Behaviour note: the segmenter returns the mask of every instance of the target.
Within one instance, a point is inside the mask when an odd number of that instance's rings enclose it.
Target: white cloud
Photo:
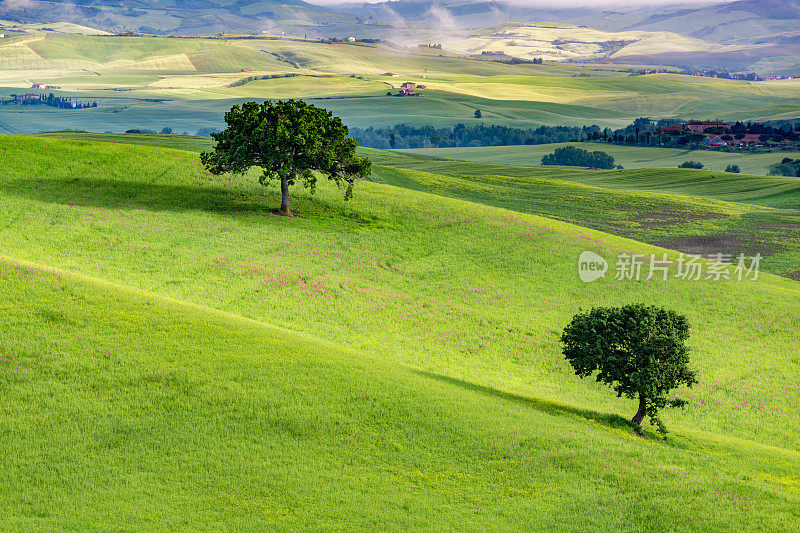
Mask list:
[[[555,9],[564,8],[585,7],[589,8],[622,6],[635,7],[661,7],[685,5],[697,6],[699,5],[731,2],[736,0],[661,0],[657,1],[651,0],[561,0],[555,5],[552,0],[493,0],[499,3],[504,3],[532,7]],[[348,3],[352,4],[367,3],[382,3],[387,0],[306,0],[313,4],[328,5]]]
[[[458,23],[448,10],[442,6],[434,5],[428,11],[428,15],[432,18],[429,25],[443,29],[455,29],[459,27]]]
[[[0,3],[0,7],[5,8],[10,10],[17,9],[29,9],[36,8],[37,4],[36,0],[4,0]]]
[[[379,17],[389,22],[397,27],[402,27],[406,26],[406,22],[404,18],[388,5],[385,4],[379,7]]]

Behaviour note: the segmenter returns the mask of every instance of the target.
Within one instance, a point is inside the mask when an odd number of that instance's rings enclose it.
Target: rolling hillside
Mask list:
[[[581,168],[529,166],[540,161],[530,159],[537,150],[548,152],[547,146],[497,147],[481,149],[458,149],[406,150],[403,154],[363,148],[359,151],[376,162],[371,180],[527,213],[536,213],[621,236],[694,254],[732,253],[737,252],[760,253],[764,258],[762,270],[800,281],[800,243],[796,231],[800,221],[800,180],[787,177],[771,177],[669,168],[650,168],[664,163],[662,158],[645,162],[641,170],[608,171],[588,171]],[[118,135],[63,132],[40,134],[44,137],[147,145],[198,151],[208,150],[214,143],[208,138],[170,135]],[[740,154],[736,162],[744,166],[757,164],[776,154]],[[660,149],[618,147],[626,157],[654,156]],[[436,153],[472,157],[472,161],[445,159],[431,155]],[[737,155],[699,152],[701,156]],[[590,143],[580,143],[583,148],[596,148]],[[721,161],[712,157],[711,165]]]
[[[797,230],[800,226],[800,181],[795,178],[745,176],[681,170],[654,170],[599,172],[561,168],[496,167],[469,164],[447,170],[447,176],[416,170],[399,170],[394,167],[376,167],[374,178],[380,182],[523,212],[539,214],[690,254],[708,256],[721,253],[736,256],[741,253],[762,255],[762,270],[800,281],[800,241]],[[442,166],[442,160],[411,164],[392,158],[395,165],[437,169]]]
[[[460,378],[536,394],[552,386],[550,398],[573,403],[577,398],[563,382],[571,373],[541,374],[542,381],[531,380],[529,364],[542,365],[557,346],[551,328],[565,320],[584,297],[597,302],[626,300],[634,295],[622,284],[583,285],[573,274],[575,253],[588,244],[586,229],[501,210],[509,224],[495,220],[495,208],[457,202],[442,204],[440,198],[369,183],[361,183],[354,203],[341,204],[336,191],[326,188],[314,199],[299,195],[295,205],[305,217],[297,217],[285,231],[269,232],[284,220],[268,215],[276,192],[265,195],[256,183],[211,179],[200,170],[195,154],[144,147],[10,137],[4,143],[4,211],[10,224],[4,232],[5,253],[24,259],[66,268],[193,302],[223,309],[371,352],[375,348],[388,359],[432,371],[458,368]],[[695,316],[703,310],[727,305],[741,291],[753,291],[756,284],[701,284],[709,300],[695,301],[699,287],[676,280],[664,287],[642,284],[636,297],[680,307]],[[677,423],[720,429],[720,419],[695,412],[670,414]],[[777,427],[742,424],[739,429],[776,443],[793,439]],[[724,327],[721,318],[703,320],[696,335],[699,350],[710,350],[713,327]],[[555,283],[566,291],[530,313],[530,302]],[[769,293],[795,290],[793,281],[768,278]],[[600,388],[588,387],[597,406],[619,405]],[[73,165],[45,171],[49,159],[66,155]],[[641,245],[606,236],[609,249]],[[721,409],[728,402],[711,389],[703,389],[710,400]],[[726,408],[725,417],[746,421],[747,412]],[[530,245],[511,247],[521,233],[531,232]],[[123,163],[138,180],[123,177],[112,170]],[[732,344],[738,337],[725,340],[725,350],[747,356]],[[34,148],[39,155],[34,161],[21,156]],[[466,311],[480,301],[479,315]],[[690,293],[692,306],[679,304]],[[779,312],[782,305],[774,304],[767,312]],[[473,262],[463,260],[483,249]],[[299,238],[302,246],[284,247]],[[561,236],[555,239],[544,238],[552,231]],[[446,250],[440,246],[441,238],[450,242]],[[479,214],[488,218],[469,223]],[[315,228],[329,228],[329,232],[317,233]],[[490,235],[496,244],[485,247]]]
[[[339,192],[325,184],[314,198],[300,189],[293,193],[297,217],[272,216],[277,191],[201,172],[195,154],[151,147],[3,136],[0,140],[0,253],[3,403],[2,508],[6,526],[13,529],[92,529],[105,522],[128,528],[357,529],[514,529],[711,531],[743,524],[752,529],[786,530],[798,520],[797,393],[796,282],[768,276],[737,284],[672,280],[662,283],[580,282],[573,268],[579,251],[651,253],[656,248],[550,219],[367,182],[359,183],[353,202],[343,203]],[[633,406],[596,383],[576,379],[559,352],[557,334],[579,306],[648,300],[687,313],[693,325],[692,357],[701,377],[688,409],[665,417],[672,431],[667,442],[637,438],[623,418]]]
[[[75,23],[111,33],[129,32],[166,35],[214,35],[219,33],[258,34],[263,33],[326,36],[332,33],[351,30],[363,24],[359,18],[299,0],[226,0],[204,1],[158,0],[136,0],[128,3],[109,0],[98,0],[77,4],[62,0],[32,0],[24,3],[16,2],[5,2],[0,5],[0,20],[6,19],[13,24],[51,26],[55,22]]]
[[[510,56],[526,58],[542,57],[548,60],[596,60],[654,53],[711,51],[728,49],[696,38],[684,37],[678,33],[634,31],[611,32],[594,29],[590,27],[543,22],[530,24],[508,23],[468,33],[469,37],[463,40],[447,39],[447,47],[462,53],[480,53],[484,51],[501,51]]]
[[[235,103],[251,99],[303,97],[331,110],[354,127],[395,125],[398,121],[447,127],[459,123],[491,123],[525,128],[541,125],[590,125],[621,127],[641,116],[759,120],[797,117],[800,109],[797,80],[756,83],[668,74],[630,77],[614,66],[584,67],[555,63],[514,65],[489,59],[471,59],[432,49],[400,49],[385,44],[339,43],[285,39],[206,39],[69,35],[42,32],[11,36],[0,41],[0,76],[5,87],[0,89],[0,99],[29,90],[34,82],[61,88],[45,90],[61,96],[99,102],[97,108],[72,112],[37,106],[0,105],[0,132],[23,133],[69,129],[119,132],[139,128],[194,133],[203,128],[220,128],[222,114]],[[386,93],[396,94],[400,84],[410,80],[427,85],[424,98],[399,98]],[[474,119],[474,110],[482,109],[483,120]]]
[[[797,21],[800,17],[800,4],[795,0],[739,0],[730,2],[721,2],[693,9],[683,6],[676,8],[663,8],[649,11],[644,10],[625,13],[607,12],[591,19],[593,25],[618,31],[633,28],[650,31],[673,31],[710,41],[726,43],[747,42],[751,43],[773,42],[777,36],[798,33]],[[590,20],[587,16],[585,22]]]
[[[612,416],[416,372],[253,321],[2,256],[0,262],[3,377],[3,410],[2,507],[6,529],[96,529],[100,523],[129,528],[346,529],[351,530],[457,528],[586,528],[629,530],[666,527],[678,530],[718,529],[745,518],[753,527],[784,528],[795,522],[798,453],[693,431],[673,438],[673,444],[648,443],[634,437],[623,422]],[[687,485],[694,504],[663,507],[663,502],[685,501]],[[741,501],[760,501],[742,513]]]
[[[524,166],[536,166],[541,164],[542,157],[563,146],[573,146],[590,151],[600,150],[608,153],[615,158],[615,163],[621,165],[626,169],[639,168],[675,168],[680,164],[688,160],[698,161],[704,164],[707,170],[724,171],[728,165],[737,164],[744,173],[766,175],[770,166],[779,162],[785,157],[800,158],[800,153],[792,152],[757,153],[730,153],[707,150],[691,150],[651,147],[621,146],[611,144],[583,142],[526,146],[481,147],[469,148],[436,148],[407,150],[407,152],[446,158],[480,162],[499,163]]]

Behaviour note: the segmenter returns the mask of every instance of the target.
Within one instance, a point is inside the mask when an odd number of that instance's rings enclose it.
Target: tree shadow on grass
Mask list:
[[[116,180],[92,179],[39,179],[33,178],[0,182],[0,192],[37,201],[71,206],[116,209],[144,209],[154,211],[204,211],[225,214],[246,213],[279,214],[280,197],[276,192],[265,190],[262,194],[208,185],[173,185]],[[301,203],[307,203],[309,199],[303,199]]]
[[[575,417],[587,420],[591,420],[609,428],[635,431],[635,427],[632,422],[618,415],[604,413],[576,407],[548,400],[523,396],[480,385],[456,378],[451,377],[420,370],[413,370],[419,375],[477,392],[517,403],[554,416],[562,416]]]

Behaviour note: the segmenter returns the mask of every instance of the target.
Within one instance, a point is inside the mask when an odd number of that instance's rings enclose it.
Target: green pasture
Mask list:
[[[152,134],[127,134],[123,133],[113,134],[82,132],[63,131],[59,132],[47,132],[34,135],[40,137],[59,139],[68,139],[86,141],[108,142],[115,143],[151,146],[196,152],[208,151],[213,148],[214,142],[210,137],[172,134],[168,135]]]
[[[442,159],[416,153],[401,154],[377,150],[362,149],[377,163],[385,166],[376,168],[373,179],[386,183],[524,212],[537,213],[641,241],[694,254],[736,253],[759,253],[766,258],[762,267],[767,271],[796,279],[800,278],[800,208],[800,180],[791,177],[763,176],[680,169],[647,169],[603,171],[567,167],[521,166]]]
[[[346,529],[350,531],[457,529],[599,530],[640,531],[663,528],[677,531],[720,530],[746,521],[749,529],[790,529],[797,519],[798,453],[728,437],[686,430],[664,443],[637,438],[621,419],[606,413],[519,395],[397,365],[255,321],[2,256],[0,260],[0,313],[3,398],[0,506],[7,530],[206,529]]]
[[[680,169],[644,169],[617,171],[594,171],[565,167],[533,167],[451,160],[418,155],[425,150],[409,150],[403,154],[371,149],[360,149],[376,163],[371,180],[517,211],[542,215],[641,241],[695,254],[763,254],[762,270],[795,279],[800,278],[800,240],[797,233],[800,222],[800,179]],[[200,152],[211,148],[214,142],[208,138],[174,135],[100,134],[69,132],[55,132],[38,135],[55,138],[151,145]],[[513,147],[495,147],[500,151]]]
[[[377,164],[405,169],[422,171],[450,176],[496,175],[514,177],[534,177],[567,181],[606,188],[648,192],[659,192],[779,208],[797,208],[796,198],[800,189],[800,180],[793,177],[739,174],[716,171],[672,168],[652,168],[617,170],[589,170],[579,167],[538,166],[526,166],[447,159],[415,153],[360,148],[361,152]]]
[[[259,186],[254,178],[210,177],[191,152],[129,144],[0,136],[0,358],[2,387],[0,505],[8,529],[206,529],[491,530],[646,531],[791,530],[798,521],[800,420],[794,407],[798,401],[797,282],[764,274],[756,281],[615,281],[610,277],[588,285],[577,278],[577,256],[586,249],[611,258],[622,252],[648,254],[664,250],[558,220],[372,182],[360,182],[350,203],[325,182],[314,197],[301,187],[293,191],[294,217],[277,217],[278,190]],[[593,381],[577,379],[559,351],[558,334],[578,308],[637,301],[668,306],[688,315],[692,325],[692,359],[701,383],[679,394],[692,402],[685,411],[666,412],[669,440],[636,437],[626,421],[635,405]],[[606,204],[633,212],[636,203],[672,212],[730,213],[748,206],[663,195],[619,193]],[[541,180],[554,203],[581,194],[598,204],[609,193],[569,183]],[[501,179],[484,179],[469,186],[487,191]],[[130,136],[169,144],[174,136]],[[429,175],[447,187],[453,177]],[[386,179],[391,169],[380,167],[376,177]],[[602,216],[598,205],[582,217]]]
[[[276,196],[250,180],[209,177],[200,167],[196,155],[185,152],[110,143],[87,143],[18,137],[3,138],[3,212],[8,224],[3,232],[3,253],[92,275],[276,324],[428,371],[449,372],[462,379],[570,403],[585,402],[612,411],[626,408],[603,388],[586,382],[578,387],[558,355],[557,332],[580,305],[646,300],[675,307],[694,318],[696,349],[708,353],[726,350],[731,363],[751,356],[735,340],[759,352],[751,343],[768,342],[776,357],[791,353],[792,339],[779,348],[783,319],[775,317],[778,333],[746,340],[735,334],[744,322],[761,331],[755,322],[760,313],[791,313],[792,301],[779,295],[797,290],[793,281],[769,277],[754,283],[693,283],[677,280],[661,283],[600,283],[588,286],[578,280],[574,264],[582,248],[597,246],[599,251],[652,250],[644,245],[547,219],[367,182],[360,183],[355,201],[341,204],[339,193],[324,187],[314,199],[298,190],[295,205],[300,215],[286,222],[272,215]],[[733,404],[737,395],[700,387],[704,409],[669,414],[669,422],[716,432],[734,423],[740,436],[775,444],[793,442],[794,437],[782,427],[761,424]],[[736,325],[708,316],[746,294],[754,303],[767,294],[775,301],[750,317],[738,313]],[[739,365],[720,373],[731,379],[745,369]],[[727,332],[723,341],[713,332],[721,327]],[[765,377],[767,381],[784,379],[777,374]],[[23,157],[34,150],[36,158]]]
[[[638,192],[585,185],[550,177],[536,177],[536,171],[525,177],[513,177],[498,175],[450,176],[386,167],[376,167],[373,179],[385,183],[518,211],[543,215],[683,252],[707,256],[721,253],[735,257],[741,253],[763,256],[762,270],[800,280],[800,181],[788,186],[779,186],[780,193],[748,198],[748,202],[777,204],[765,206],[659,192]],[[741,195],[754,179],[735,183],[711,183],[715,178],[711,177],[706,180],[709,186],[724,188],[732,186],[731,196]],[[635,182],[638,175],[625,172],[624,177],[617,174],[619,181]],[[752,196],[752,189],[747,189],[747,195]]]
[[[451,159],[525,166],[539,166],[543,156],[551,153],[558,148],[569,145],[591,151],[600,150],[608,153],[614,157],[616,164],[622,165],[625,169],[644,168],[675,168],[686,160],[698,161],[704,164],[707,170],[724,171],[727,166],[733,164],[738,165],[743,173],[767,175],[770,165],[778,163],[785,157],[800,158],[800,153],[775,151],[770,153],[726,152],[710,150],[689,150],[674,148],[623,146],[602,143],[564,143],[527,146],[506,146],[463,148],[421,149],[407,150],[406,153],[416,153]]]

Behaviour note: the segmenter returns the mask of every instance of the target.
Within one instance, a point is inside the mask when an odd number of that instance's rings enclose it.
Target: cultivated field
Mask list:
[[[800,158],[800,152],[747,153],[749,152],[731,153],[708,150],[690,150],[671,148],[624,146],[602,143],[562,143],[528,146],[503,146],[464,148],[405,149],[406,153],[423,154],[438,157],[480,162],[497,163],[524,166],[539,166],[543,156],[551,153],[557,148],[570,145],[590,151],[601,150],[613,156],[616,164],[621,165],[626,169],[647,168],[675,168],[680,164],[688,160],[698,161],[705,165],[705,170],[724,171],[727,166],[733,164],[738,165],[743,173],[767,175],[770,165],[778,163],[785,157]]]
[[[73,111],[0,107],[0,132],[23,133],[67,128],[118,132],[133,128],[160,130],[164,127],[194,133],[202,128],[221,127],[222,111],[242,100],[301,97],[332,110],[353,127],[386,126],[402,122],[440,126],[479,122],[472,115],[481,108],[484,122],[525,128],[540,125],[599,125],[620,128],[640,116],[758,120],[796,117],[800,109],[797,80],[755,83],[667,74],[631,77],[620,66],[584,67],[553,63],[513,65],[497,61],[473,59],[431,49],[397,48],[386,45],[327,43],[297,39],[209,39],[103,36],[34,32],[0,40],[0,98],[29,89],[34,82],[61,87],[55,94],[99,102],[99,108]],[[424,98],[385,96],[407,80],[427,85]],[[296,74],[296,77],[241,82],[244,78]],[[397,77],[382,76],[389,71]]]

